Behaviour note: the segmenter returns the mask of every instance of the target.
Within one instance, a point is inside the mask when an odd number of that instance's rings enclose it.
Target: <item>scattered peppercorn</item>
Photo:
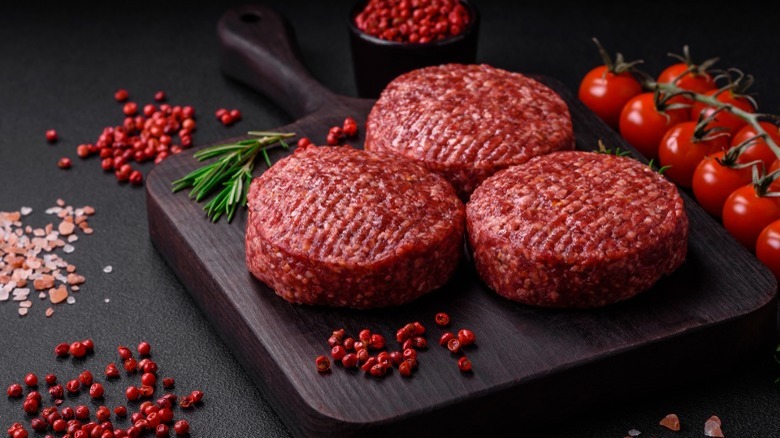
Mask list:
[[[80,390],[81,385],[79,381],[75,379],[71,380],[66,383],[66,387],[67,391],[71,394],[75,394],[79,392]]]
[[[357,123],[354,118],[348,117],[344,120],[342,128],[343,134],[347,137],[353,137],[357,135]]]
[[[398,370],[400,375],[404,377],[408,377],[412,375],[412,367],[411,367],[409,362],[407,361],[402,361],[398,366]]]
[[[74,341],[76,342],[71,343],[69,347],[69,353],[73,356],[77,358],[80,358],[85,356],[87,352],[87,350],[85,346],[80,342],[78,341]]]
[[[64,342],[59,344],[55,347],[55,355],[58,357],[65,357],[69,355],[70,348],[70,344]]]
[[[134,386],[128,386],[125,391],[125,394],[128,401],[135,401],[139,399],[140,397],[140,392],[138,388]]]
[[[164,388],[167,389],[171,389],[175,385],[175,381],[174,379],[170,377],[165,377],[167,378],[163,378],[162,383]]]
[[[15,384],[12,384],[8,387],[7,392],[8,397],[14,398],[18,398],[22,396],[23,390],[22,386],[17,383],[13,383]]]
[[[157,91],[154,95],[154,100],[158,102],[161,102],[165,101],[166,97],[166,94],[162,91]]]
[[[26,386],[30,387],[34,387],[38,385],[38,379],[35,373],[29,373],[25,376],[24,381]]]
[[[103,397],[104,393],[104,389],[101,383],[93,383],[90,387],[89,392],[90,396],[94,399],[98,399]]]
[[[469,372],[473,369],[472,368],[470,360],[467,357],[464,356],[460,357],[457,363],[458,367],[461,372]]]
[[[141,367],[139,362],[139,367],[143,372],[147,373],[156,374],[158,370],[158,367],[156,363],[150,360],[146,360],[148,361]]]
[[[80,420],[84,420],[88,419],[90,415],[90,411],[88,407],[84,405],[80,405],[75,408],[75,417]]]
[[[64,397],[64,389],[61,384],[57,384],[52,386],[48,389],[49,393],[52,397],[56,399],[60,399]]]
[[[45,136],[48,142],[51,143],[55,143],[58,139],[58,135],[56,131],[57,130],[51,129],[46,131]]]
[[[89,370],[86,370],[81,373],[80,373],[78,377],[78,381],[84,386],[87,387],[92,385],[94,378],[92,374]]]
[[[475,343],[476,339],[475,334],[471,330],[465,329],[460,329],[457,336],[459,341],[462,346],[471,345]]]
[[[115,92],[114,97],[116,101],[120,102],[124,102],[129,98],[129,94],[127,90],[124,89],[120,89]]]
[[[34,431],[39,432],[44,432],[48,429],[48,425],[46,421],[45,421],[41,418],[35,418],[31,419],[31,427]]]
[[[118,353],[120,357],[123,361],[128,359],[132,357],[132,353],[129,348],[123,346],[119,346],[117,349]]]
[[[116,378],[120,377],[120,373],[118,368],[115,363],[112,362],[107,365],[105,369],[106,378]]]
[[[27,398],[23,403],[23,409],[26,413],[30,415],[34,415],[38,413],[39,407],[39,403],[36,399],[32,398]]]
[[[141,172],[137,170],[133,170],[130,174],[128,178],[129,182],[134,185],[141,185],[143,181],[143,176]]]
[[[151,352],[151,346],[148,342],[144,341],[142,341],[142,342],[138,344],[137,350],[140,356],[149,356]]]
[[[114,408],[114,413],[118,418],[122,418],[126,417],[128,412],[126,407],[122,405],[121,405]]]
[[[123,113],[127,116],[133,116],[137,113],[138,105],[134,102],[127,102],[123,107]]]
[[[128,359],[124,361],[123,366],[124,368],[127,373],[135,373],[137,370],[137,361],[133,358],[128,358]]]
[[[174,423],[174,430],[177,435],[185,435],[189,433],[190,429],[189,423],[185,420],[179,420]]]
[[[188,395],[183,397],[179,400],[179,406],[185,409],[192,407],[193,401],[192,397]]]
[[[323,355],[316,357],[315,364],[318,372],[323,373],[328,372],[330,369],[330,360],[325,356]],[[340,359],[343,361],[344,357],[343,355]]]
[[[440,312],[435,315],[434,319],[436,323],[436,324],[443,327],[449,325],[450,321],[450,318],[448,314],[443,312]]]
[[[109,418],[110,420],[111,412],[108,407],[104,406],[100,406],[95,412],[96,419],[100,422],[102,422],[107,421]]]
[[[447,345],[448,350],[453,353],[457,353],[460,352],[461,345],[459,340],[457,339],[459,338],[453,338],[448,341],[446,347]]]
[[[70,169],[72,166],[72,162],[70,158],[66,157],[63,157],[58,160],[57,165],[59,168],[64,169]]]

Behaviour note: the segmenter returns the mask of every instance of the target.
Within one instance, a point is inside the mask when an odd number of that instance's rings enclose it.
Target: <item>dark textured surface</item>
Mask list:
[[[59,306],[51,319],[43,317],[44,306],[35,299],[30,317],[19,319],[14,304],[0,302],[0,382],[3,388],[29,371],[73,377],[83,366],[99,372],[108,360],[117,361],[115,346],[150,340],[162,372],[177,377],[181,391],[197,387],[207,392],[204,407],[185,415],[193,425],[193,436],[285,436],[289,433],[204,318],[149,240],[143,190],[118,185],[103,173],[96,162],[75,160],[75,144],[94,139],[102,127],[120,121],[119,106],[111,99],[116,88],[125,87],[142,102],[150,101],[155,90],[166,90],[172,103],[193,104],[200,113],[196,144],[206,144],[250,130],[280,126],[291,120],[268,100],[223,77],[217,68],[215,23],[230,4],[217,1],[207,7],[183,3],[108,5],[86,10],[45,7],[32,2],[2,8],[0,24],[0,211],[28,205],[35,209],[31,222],[49,219],[42,212],[59,197],[74,205],[93,204],[99,212],[91,221],[96,233],[79,241],[75,252],[68,257],[88,279],[73,306]],[[589,38],[597,35],[609,50],[620,50],[629,58],[645,58],[648,71],[658,72],[667,61],[666,52],[677,52],[688,43],[697,59],[720,55],[722,65],[739,67],[755,75],[759,104],[767,111],[777,112],[780,96],[772,87],[780,54],[771,14],[746,4],[739,14],[709,10],[700,18],[694,6],[675,6],[665,3],[611,9],[550,3],[546,6],[479,2],[483,22],[478,60],[508,69],[557,77],[573,90],[586,70],[600,62]],[[696,384],[673,383],[650,394],[640,393],[576,417],[566,417],[549,429],[549,436],[623,436],[633,427],[650,436],[701,436],[702,424],[712,413],[721,416],[728,437],[776,436],[780,430],[780,395],[772,381],[780,372],[767,355],[746,357],[741,367]],[[291,21],[299,37],[303,57],[315,76],[337,93],[355,95],[344,18],[350,4],[268,2]],[[96,354],[83,363],[57,362],[51,353],[56,342],[92,336],[98,346]],[[213,120],[212,112],[221,106],[241,108],[245,120],[227,129]],[[0,402],[0,427],[24,419],[19,402]],[[667,412],[679,413],[685,433],[671,434],[656,425]],[[76,165],[68,172],[59,171],[54,163],[63,155],[73,156]],[[44,130],[56,127],[62,140],[50,147],[43,139]],[[105,403],[120,402],[116,384]],[[716,362],[722,351],[701,351]],[[106,263],[115,266],[111,275],[100,272]],[[673,362],[674,358],[658,358],[658,367]]]

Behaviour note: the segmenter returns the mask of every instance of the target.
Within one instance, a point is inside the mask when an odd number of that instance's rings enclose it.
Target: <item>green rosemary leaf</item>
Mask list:
[[[243,150],[247,144],[252,144],[256,141],[253,139],[251,143],[241,144],[242,143],[230,144],[218,145],[206,148],[197,152],[192,156],[199,161],[203,161],[207,159],[237,151]]]
[[[270,168],[272,165],[271,161],[266,149],[264,148],[263,147],[262,152],[263,156],[265,160],[266,165]]]
[[[198,202],[210,193],[213,187],[223,182],[223,181],[230,176],[225,171],[227,164],[225,160],[220,160],[211,170],[198,179],[191,192],[191,197],[194,197]]]
[[[212,198],[202,207],[211,222],[217,222],[222,216],[226,216],[229,223],[234,218],[239,206],[247,207],[247,194],[252,178],[252,172],[257,155],[262,153],[265,163],[270,167],[272,162],[267,151],[275,146],[290,147],[283,139],[295,136],[295,133],[285,133],[258,131],[252,131],[248,134],[257,137],[238,141],[235,143],[212,146],[196,152],[193,156],[200,161],[217,158],[215,162],[203,166],[172,182],[172,191],[177,192],[185,188],[190,188],[189,197],[199,203],[212,195]]]

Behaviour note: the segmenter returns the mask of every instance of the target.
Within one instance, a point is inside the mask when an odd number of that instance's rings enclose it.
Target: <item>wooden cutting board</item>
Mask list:
[[[288,304],[248,273],[244,260],[245,210],[231,223],[209,223],[200,207],[183,192],[172,194],[171,182],[199,166],[189,152],[168,159],[152,171],[146,184],[150,238],[213,325],[289,427],[297,436],[334,436],[410,434],[414,431],[459,434],[496,431],[508,426],[519,433],[593,409],[603,402],[631,399],[638,391],[657,390],[723,372],[749,354],[772,349],[775,334],[777,285],[773,275],[684,193],[690,224],[689,257],[678,271],[657,283],[651,290],[626,302],[596,310],[544,310],[513,303],[495,295],[480,282],[467,258],[448,285],[410,304],[391,309],[360,311]],[[247,6],[228,11],[218,25],[224,72],[271,98],[299,121],[278,129],[321,141],[330,126],[339,125],[347,115],[357,118],[361,129],[373,101],[334,95],[306,73],[298,57],[289,28],[277,14],[261,6]],[[419,371],[411,378],[401,377],[395,370],[381,380],[337,366],[326,376],[315,372],[314,357],[330,352],[326,341],[333,329],[343,328],[355,336],[362,327],[385,335],[392,350],[396,330],[411,320],[425,324],[431,348],[419,354]],[[608,145],[634,151],[585,107],[560,83],[548,77],[538,77],[566,100],[571,110],[578,149],[591,150],[601,140]],[[461,375],[454,357],[435,342],[443,331],[432,322],[435,312],[449,312],[453,329],[470,328],[477,334],[477,346],[468,352],[475,372]],[[362,133],[354,145],[362,145]]]

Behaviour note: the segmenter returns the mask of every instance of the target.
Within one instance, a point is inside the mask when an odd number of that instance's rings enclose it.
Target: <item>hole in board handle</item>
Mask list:
[[[243,22],[250,23],[255,23],[260,21],[262,17],[258,14],[253,12],[249,12],[251,13],[246,13],[242,14],[240,18]]]

